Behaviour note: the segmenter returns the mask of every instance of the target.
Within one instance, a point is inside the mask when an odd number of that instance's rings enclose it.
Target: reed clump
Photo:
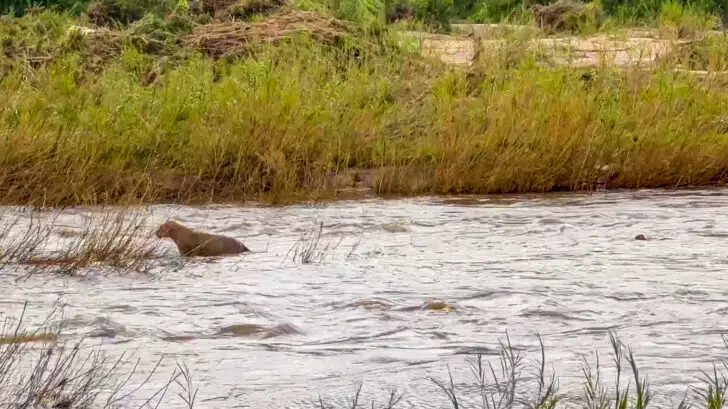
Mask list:
[[[342,235],[336,243],[326,242],[321,242],[323,231],[323,222],[320,222],[318,228],[314,228],[303,234],[300,237],[292,246],[286,254],[284,258],[285,261],[290,253],[292,262],[303,264],[319,264],[323,263],[325,258],[333,252],[337,250],[344,238]],[[347,259],[356,248],[352,247],[350,253],[347,255]]]
[[[71,239],[55,257],[38,259],[34,258],[27,260],[28,265],[60,265],[64,270],[73,272],[91,266],[101,265],[131,271],[144,272],[151,268],[151,263],[158,246],[156,241],[145,228],[146,224],[146,216],[140,213],[108,212],[88,219],[79,235]]]
[[[23,217],[1,216],[7,223],[0,233],[0,265],[8,267],[14,266],[30,275],[39,272],[54,272],[73,275],[81,274],[95,267],[104,267],[122,271],[142,273],[148,272],[153,266],[153,260],[159,244],[146,226],[146,215],[138,212],[127,212],[122,210],[92,214],[86,218],[82,226],[76,231],[57,228],[57,217],[53,217],[49,220],[43,220],[33,212]]]
[[[35,213],[31,213],[27,219],[27,224],[23,225],[19,216],[11,216],[9,212],[4,212],[0,214],[0,222],[3,226],[0,229],[0,269],[10,264],[29,259],[42,250],[47,242],[53,231],[49,224],[42,221]]]

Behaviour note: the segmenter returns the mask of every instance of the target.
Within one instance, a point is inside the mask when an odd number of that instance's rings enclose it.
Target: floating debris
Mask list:
[[[218,334],[223,335],[230,335],[238,337],[245,336],[249,336],[259,334],[265,331],[265,327],[261,325],[251,324],[238,324],[224,327],[219,330]]]
[[[38,342],[51,343],[55,344],[57,340],[57,334],[53,333],[43,333],[39,334],[32,334],[20,335],[4,337],[0,337],[0,345],[17,344],[21,343]]]
[[[451,312],[456,311],[456,308],[450,304],[444,301],[429,301],[423,305],[421,309],[426,310],[438,311],[445,312]]]
[[[401,233],[410,231],[405,227],[405,226],[400,223],[386,223],[382,225],[382,229],[390,233]]]
[[[268,327],[262,325],[252,324],[239,324],[227,326],[220,329],[218,333],[220,335],[228,335],[238,337],[259,336],[265,339],[279,336],[296,334],[300,334],[303,332],[295,326],[291,324],[284,323]]]
[[[387,301],[374,299],[367,299],[363,300],[356,301],[346,305],[348,307],[359,308],[359,307],[371,310],[388,310],[392,308],[393,304]]]

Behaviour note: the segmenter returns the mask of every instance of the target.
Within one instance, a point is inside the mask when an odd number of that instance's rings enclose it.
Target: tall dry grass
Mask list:
[[[70,51],[35,69],[13,64],[0,83],[0,203],[30,203],[51,205],[122,202],[132,198],[155,202],[210,202],[264,200],[278,203],[333,196],[360,183],[355,177],[332,183],[333,176],[368,170],[371,176],[363,184],[378,194],[490,193],[591,189],[595,187],[640,188],[717,184],[724,181],[728,167],[728,129],[726,125],[728,85],[673,72],[679,62],[668,62],[653,71],[600,67],[586,77],[580,69],[544,67],[538,54],[513,45],[504,52],[482,53],[479,63],[467,70],[450,68],[393,47],[386,34],[376,38],[380,46],[355,41],[338,47],[325,46],[303,39],[279,46],[266,46],[244,59],[217,61],[196,54],[169,62],[129,46],[100,75],[84,71],[82,55]],[[707,50],[706,62],[716,67],[725,63],[725,57]]]
[[[67,264],[65,268],[73,271],[81,268],[98,264],[135,271],[147,271],[150,267],[150,261],[156,252],[158,240],[150,234],[147,224],[148,215],[138,212],[129,213],[122,211],[104,213],[92,216],[87,219],[79,235],[70,240],[68,244],[64,246],[57,258]]]
[[[0,249],[0,269],[9,264],[23,260],[28,260],[34,256],[45,244],[52,233],[52,229],[49,224],[43,223],[35,213],[31,213],[27,218],[27,226],[21,224],[21,218],[16,215],[12,217],[7,211],[0,214]]]

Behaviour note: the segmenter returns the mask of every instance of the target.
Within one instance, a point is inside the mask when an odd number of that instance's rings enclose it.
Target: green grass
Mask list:
[[[484,22],[493,23],[508,21],[529,21],[531,5],[552,3],[558,0],[532,0],[528,1],[516,0],[298,0],[297,6],[305,9],[328,12],[338,17],[363,23],[380,25],[395,15],[398,9],[411,9],[415,18],[438,30],[447,30],[450,22],[454,20],[480,23]],[[606,19],[613,25],[655,24],[665,17],[665,9],[687,9],[691,15],[709,16],[717,22],[728,22],[728,4],[722,0],[596,0],[594,4],[604,11]],[[139,0],[98,0],[112,17],[127,24],[141,18],[147,11],[161,16],[178,9],[188,10],[190,4],[189,0],[167,0],[161,1]],[[1,0],[0,5],[0,13],[11,11],[20,15],[39,6],[78,14],[88,7],[92,0]],[[269,0],[241,0],[239,4],[233,7],[233,14],[246,14],[250,8],[265,8]]]
[[[678,37],[692,37],[701,32],[716,29],[721,26],[721,20],[715,15],[711,14],[700,8],[695,7],[685,6],[675,0],[671,0],[662,4],[658,18],[660,26],[663,30],[667,30],[671,31]]]

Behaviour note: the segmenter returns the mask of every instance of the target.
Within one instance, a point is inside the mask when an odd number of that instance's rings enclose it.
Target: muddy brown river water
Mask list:
[[[728,328],[728,190],[695,190],[691,191],[641,191],[580,194],[375,200],[324,205],[269,208],[150,206],[147,210],[156,224],[172,217],[189,226],[241,238],[255,253],[236,257],[195,261],[174,267],[177,257],[171,242],[165,242],[163,262],[147,276],[108,276],[82,279],[40,275],[18,280],[19,272],[7,266],[0,279],[0,313],[15,317],[28,300],[27,323],[39,323],[58,298],[65,306],[63,320],[68,340],[90,335],[86,342],[113,354],[131,350],[149,366],[164,355],[160,372],[169,374],[178,361],[187,363],[199,391],[196,408],[316,408],[319,394],[332,406],[342,406],[351,399],[359,382],[363,382],[362,401],[382,403],[391,387],[406,393],[400,407],[449,408],[447,398],[427,377],[445,378],[449,367],[462,394],[462,407],[480,407],[466,359],[478,351],[494,362],[498,344],[507,331],[514,346],[525,352],[528,365],[538,358],[537,330],[544,338],[547,359],[559,375],[560,391],[575,399],[582,393],[582,354],[591,359],[598,350],[604,367],[610,366],[608,330],[613,329],[636,353],[639,365],[651,384],[659,407],[678,401],[702,370],[710,370],[713,362],[728,358],[721,336]],[[323,221],[323,235],[313,262],[305,265],[290,251],[303,234],[316,228]],[[81,223],[85,211],[65,210],[58,221],[72,227]],[[454,311],[434,311],[420,308],[429,300],[445,300],[454,307]],[[185,407],[171,392],[160,407]],[[163,376],[153,378],[151,386],[159,386]],[[644,234],[649,240],[635,241],[636,234]]]

